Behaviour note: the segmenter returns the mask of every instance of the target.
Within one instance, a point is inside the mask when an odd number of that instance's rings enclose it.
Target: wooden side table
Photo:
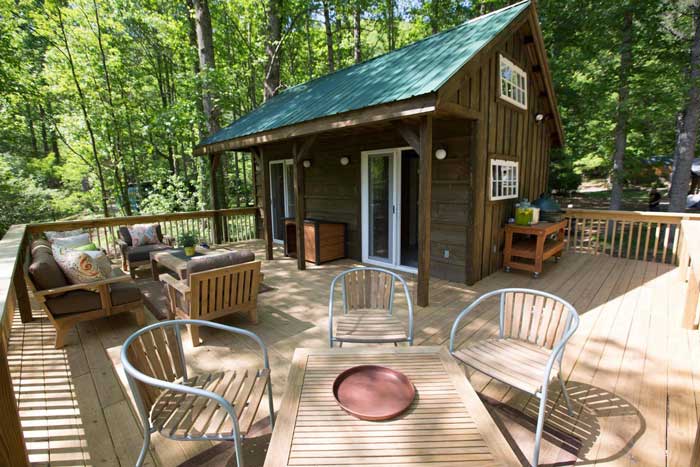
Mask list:
[[[557,261],[562,254],[564,243],[564,233],[567,221],[563,220],[558,222],[544,222],[533,225],[526,226],[514,224],[507,224],[505,230],[504,268],[507,273],[514,269],[518,269],[532,272],[536,279],[542,271],[543,262],[552,257]],[[556,239],[549,238],[552,234],[556,234]]]

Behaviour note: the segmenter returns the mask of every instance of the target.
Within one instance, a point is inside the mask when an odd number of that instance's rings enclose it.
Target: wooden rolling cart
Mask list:
[[[528,226],[513,224],[507,224],[505,230],[504,268],[507,273],[514,269],[518,269],[532,272],[535,279],[542,272],[543,262],[552,257],[557,261],[561,257],[564,245],[564,232],[567,224],[566,219],[558,222],[544,222]],[[556,233],[556,239],[549,238]]]

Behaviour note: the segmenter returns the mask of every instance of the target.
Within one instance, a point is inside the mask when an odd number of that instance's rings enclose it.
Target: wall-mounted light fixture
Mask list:
[[[541,122],[545,119],[545,115],[542,113],[537,113],[535,116],[536,123],[537,122]]]
[[[447,151],[443,148],[440,148],[435,151],[435,156],[437,160],[443,160],[445,159],[447,155]]]
[[[349,157],[345,156],[344,156],[340,158],[340,162],[341,166],[347,166],[350,162],[350,161]]]
[[[311,160],[307,159],[305,160],[303,160],[302,164],[304,168],[310,168],[312,165]]]

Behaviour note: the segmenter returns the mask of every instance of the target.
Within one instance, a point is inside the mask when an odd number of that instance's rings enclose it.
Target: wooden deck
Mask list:
[[[446,345],[452,320],[461,309],[483,292],[507,286],[533,287],[555,293],[572,302],[581,315],[581,326],[566,351],[563,370],[577,412],[570,418],[558,403],[558,387],[551,385],[552,410],[547,419],[546,440],[540,458],[541,464],[688,466],[700,404],[700,333],[680,329],[684,292],[674,267],[655,263],[588,255],[566,254],[559,265],[547,264],[542,277],[536,280],[525,273],[496,273],[470,287],[438,280],[431,281],[431,307],[416,309],[416,345]],[[12,331],[9,359],[31,461],[39,465],[133,465],[141,445],[140,428],[124,387],[119,361],[120,344],[137,326],[130,314],[82,324],[68,337],[65,349],[53,350],[54,330],[44,318],[23,326],[17,316]],[[294,348],[327,346],[327,313],[328,287],[335,274],[357,263],[345,260],[299,272],[293,259],[282,259],[264,263],[265,283],[274,289],[260,295],[259,324],[249,326],[243,316],[222,321],[255,331],[269,346],[276,405],[280,403]],[[470,374],[470,381],[485,400],[523,461],[531,455],[536,404],[530,397],[478,374]],[[186,348],[192,355],[193,371],[212,371],[251,361],[253,347],[219,333],[202,331],[203,345],[195,349]],[[176,466],[199,455],[190,465],[225,465],[204,458],[200,453],[213,445],[209,443],[178,443],[155,436],[149,465]],[[458,339],[464,343],[487,337],[497,332],[497,307],[488,302],[481,312],[466,321]],[[261,407],[259,432],[262,436],[247,447],[248,465],[259,465],[264,455],[266,410]],[[262,242],[248,243],[263,258]],[[145,270],[142,281],[151,275]]]

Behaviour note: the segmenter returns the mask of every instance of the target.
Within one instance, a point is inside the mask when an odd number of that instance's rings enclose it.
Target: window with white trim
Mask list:
[[[522,109],[527,109],[527,75],[523,70],[505,57],[500,54],[500,98]]]
[[[490,170],[490,200],[501,200],[514,198],[518,198],[518,162],[506,160],[491,159]]]

